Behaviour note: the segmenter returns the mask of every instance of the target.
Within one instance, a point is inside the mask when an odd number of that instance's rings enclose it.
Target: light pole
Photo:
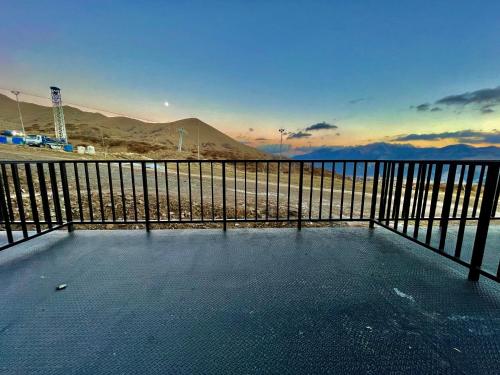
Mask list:
[[[284,127],[279,129],[280,135],[280,145],[279,158],[281,161],[282,157],[282,149],[283,135],[285,131]]]
[[[19,91],[13,90],[10,92],[16,96],[16,101],[17,103],[19,116],[21,124],[23,136],[24,137],[26,136],[25,131],[24,125],[21,112],[20,107],[18,96],[20,93]]]

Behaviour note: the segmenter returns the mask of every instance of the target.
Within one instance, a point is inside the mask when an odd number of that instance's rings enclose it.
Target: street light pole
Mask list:
[[[21,93],[18,91],[13,90],[10,92],[16,96],[16,101],[17,103],[19,116],[21,124],[23,136],[25,137],[26,135],[23,121],[21,112],[20,107],[18,96]]]
[[[279,158],[281,161],[282,157],[282,147],[283,135],[285,131],[284,127],[279,129],[280,135],[280,145]]]

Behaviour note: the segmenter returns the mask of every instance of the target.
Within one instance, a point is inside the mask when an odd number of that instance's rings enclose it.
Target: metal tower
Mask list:
[[[64,116],[62,102],[60,88],[52,86],[50,88],[53,107],[54,120],[55,128],[55,135],[58,140],[62,142],[67,143],[67,134],[66,132]]]

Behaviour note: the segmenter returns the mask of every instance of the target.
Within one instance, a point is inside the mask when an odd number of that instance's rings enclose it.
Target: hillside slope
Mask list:
[[[188,158],[196,156],[197,148],[198,130],[200,142],[200,153],[205,158],[253,158],[258,159],[269,158],[268,154],[245,145],[233,139],[211,126],[196,118],[189,118],[167,123],[149,123],[126,117],[108,117],[98,113],[86,112],[70,106],[64,106],[64,113],[69,141],[74,145],[94,145],[98,151],[104,149],[110,152],[119,153],[124,152],[137,153],[156,158]],[[52,108],[25,102],[21,102],[21,110],[27,133],[53,136],[54,130]],[[16,101],[4,95],[0,95],[0,129],[20,129]],[[187,132],[184,141],[183,154],[177,153],[178,131],[182,126]]]

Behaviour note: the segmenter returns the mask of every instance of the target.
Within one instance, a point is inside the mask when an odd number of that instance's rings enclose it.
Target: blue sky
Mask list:
[[[492,132],[500,128],[495,98],[488,113],[481,112],[476,104],[440,106],[441,111],[420,111],[410,107],[426,103],[432,104],[442,98],[500,86],[500,1],[292,1],[71,1],[65,2],[19,1],[4,3],[0,15],[0,86],[45,95],[50,84],[59,84],[67,101],[160,121],[197,117],[238,138],[252,142],[274,142],[279,134],[276,129],[283,127],[295,133],[323,120],[339,127],[334,130],[324,130],[289,142],[321,144],[353,144],[388,139],[411,133],[439,133],[467,130]],[[161,104],[166,100],[171,104],[168,108]]]

